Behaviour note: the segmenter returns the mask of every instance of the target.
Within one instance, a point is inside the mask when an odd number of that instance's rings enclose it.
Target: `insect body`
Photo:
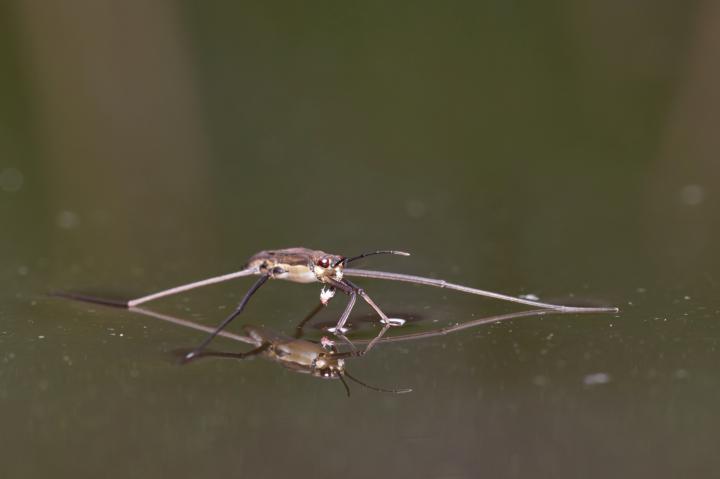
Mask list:
[[[405,320],[389,318],[368,295],[363,289],[344,278],[343,271],[346,264],[364,257],[381,254],[390,254],[408,256],[405,252],[389,250],[380,250],[362,254],[351,258],[299,247],[285,249],[261,251],[250,258],[245,268],[241,271],[180,286],[128,301],[127,306],[134,307],[152,300],[171,295],[199,287],[243,276],[256,275],[261,276],[243,298],[236,309],[193,351],[187,354],[189,359],[198,354],[207,346],[217,333],[223,329],[236,317],[240,314],[254,293],[269,279],[281,279],[301,283],[321,282],[324,286],[320,295],[321,304],[327,304],[338,289],[349,295],[350,299],[334,330],[341,333],[359,295],[376,311],[383,323],[393,325],[402,325]]]
[[[346,277],[352,276],[408,282],[455,290],[467,293],[563,312],[618,312],[617,308],[590,308],[554,305],[450,283],[443,280],[387,272],[345,268],[352,262],[368,256],[383,254],[409,256],[409,253],[392,250],[378,250],[348,258],[344,256],[300,247],[262,251],[252,256],[243,270],[182,285],[128,301],[126,306],[132,308],[149,301],[208,285],[244,276],[255,275],[261,276],[244,296],[235,310],[193,351],[187,354],[187,360],[197,355],[209,344],[211,340],[242,312],[252,296],[269,279],[280,279],[301,283],[318,282],[324,284],[320,296],[321,303],[326,305],[338,289],[349,296],[349,301],[332,332],[342,333],[345,324],[359,296],[374,309],[385,325],[402,325],[405,320],[388,317],[367,294],[364,289],[357,286]]]
[[[243,329],[246,335],[256,341],[261,349],[260,353],[269,358],[292,370],[310,374],[315,377],[326,378],[337,378],[345,372],[345,362],[343,358],[337,356],[337,350],[330,346],[326,348],[319,344],[299,338],[293,338],[280,334],[268,329],[254,326],[246,325]]]
[[[285,279],[293,282],[304,283],[321,282],[326,283],[329,279],[342,280],[344,263],[345,258],[337,255],[331,255],[319,250],[312,250],[305,248],[289,248],[287,249],[263,251],[252,256],[248,262],[247,268],[256,270],[261,274],[267,274],[276,279]]]
[[[315,377],[326,379],[340,379],[349,397],[350,389],[344,378],[348,378],[355,382],[375,391],[399,394],[411,392],[411,389],[387,389],[371,386],[350,375],[345,366],[345,358],[363,356],[381,337],[390,325],[386,325],[374,340],[369,343],[363,351],[338,352],[332,342],[320,344],[302,339],[289,337],[264,328],[247,325],[243,329],[248,337],[253,339],[259,346],[248,353],[202,352],[193,356],[192,360],[204,357],[221,357],[243,359],[259,354],[278,363],[293,371],[310,374]]]

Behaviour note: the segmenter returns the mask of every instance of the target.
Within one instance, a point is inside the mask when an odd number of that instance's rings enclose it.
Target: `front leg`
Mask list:
[[[328,328],[329,331],[340,335],[347,331],[344,326],[356,302],[357,296],[357,290],[348,285],[343,282],[332,279],[327,279],[330,285],[332,290],[339,289],[350,296],[348,303],[338,322],[334,328]]]
[[[350,287],[355,291],[377,312],[381,319],[381,323],[392,326],[400,326],[404,325],[406,321],[400,318],[389,318],[376,304],[367,294],[364,290],[348,280],[344,278],[343,282]]]
[[[341,335],[348,331],[344,326],[356,302],[357,294],[355,291],[349,292],[350,297],[345,309],[342,314],[335,327],[328,330],[331,332]]]

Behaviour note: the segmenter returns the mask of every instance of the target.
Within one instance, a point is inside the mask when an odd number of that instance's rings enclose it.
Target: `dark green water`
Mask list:
[[[211,6],[195,2],[140,4],[85,1],[62,5],[5,2],[0,9],[0,477],[155,477],[473,477],[714,477],[718,465],[720,378],[720,255],[717,244],[720,227],[719,59],[720,9],[709,2],[637,2],[630,6],[600,2],[492,2],[341,5],[332,2]],[[535,294],[545,301],[618,305],[620,315],[557,315],[520,319],[421,341],[381,345],[365,358],[348,361],[351,373],[376,386],[414,388],[410,395],[386,395],[354,386],[348,400],[340,383],[296,374],[268,361],[207,360],[179,367],[172,351],[197,345],[204,334],[132,313],[46,297],[58,288],[126,299],[204,277],[236,270],[257,250],[301,245],[349,255],[382,247],[412,251],[411,258],[379,257],[365,260],[362,267],[424,275],[510,294]],[[388,313],[412,319],[399,333],[424,331],[520,308],[444,290],[358,279]],[[316,304],[320,286],[273,282],[262,289],[230,330],[252,323],[287,333]],[[253,280],[249,278],[152,303],[152,308],[212,327],[238,302]],[[352,337],[369,338],[377,329],[368,306],[358,303]],[[340,315],[346,299],[338,296],[309,331],[314,339]],[[241,351],[248,347],[222,338],[214,348]]]

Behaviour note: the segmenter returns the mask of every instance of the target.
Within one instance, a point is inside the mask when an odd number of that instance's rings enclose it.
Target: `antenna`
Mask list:
[[[353,381],[367,388],[378,392],[382,392],[396,394],[403,394],[408,393],[413,391],[409,388],[395,389],[386,389],[369,385],[356,378],[351,375],[345,369],[344,375]],[[344,379],[342,383],[345,383]],[[340,377],[342,380],[342,375]]]

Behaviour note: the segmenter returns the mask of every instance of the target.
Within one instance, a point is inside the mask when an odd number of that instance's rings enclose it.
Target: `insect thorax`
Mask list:
[[[326,278],[342,279],[343,256],[330,254],[320,250],[296,247],[284,249],[261,251],[250,258],[247,267],[255,269],[262,274],[269,274],[275,278],[288,280],[296,282],[312,282],[317,281],[326,282]]]

